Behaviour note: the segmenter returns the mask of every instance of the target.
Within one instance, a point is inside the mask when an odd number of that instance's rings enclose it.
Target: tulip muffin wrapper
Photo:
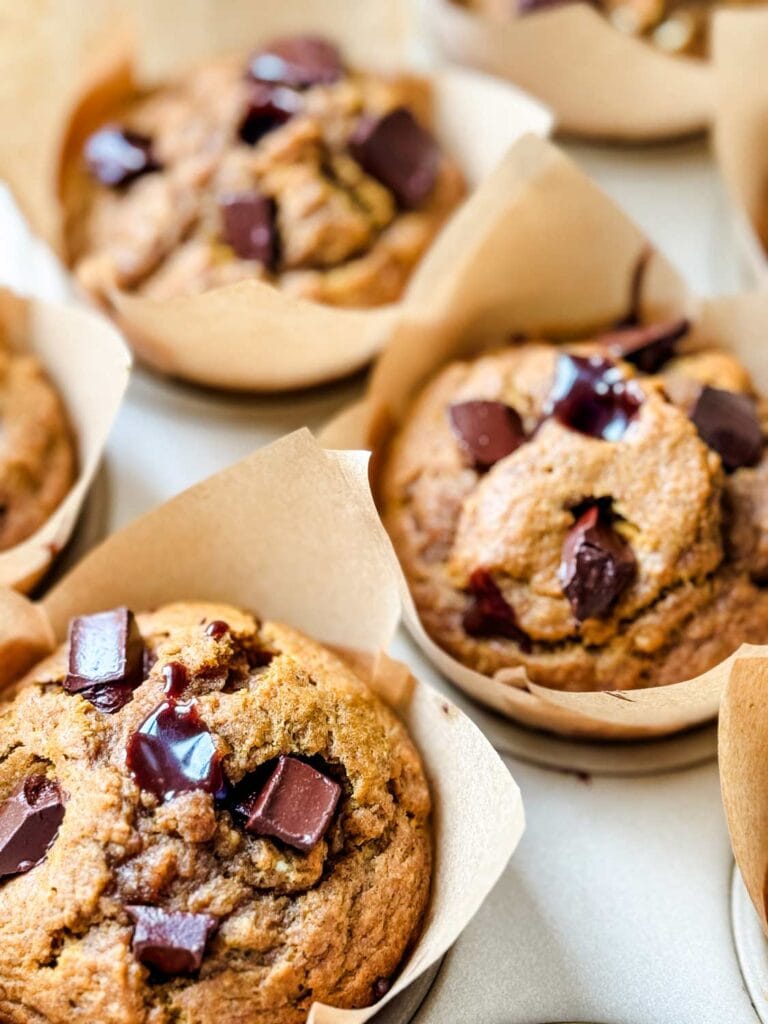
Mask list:
[[[744,263],[752,282],[763,288],[768,288],[768,83],[764,71],[764,57],[768,43],[768,11],[757,9],[719,12],[715,18],[713,38],[714,49],[715,101],[714,136],[716,155],[734,206],[735,231]]]
[[[508,21],[464,9],[454,0],[427,0],[428,23],[443,53],[455,61],[511,80],[550,106],[561,131],[581,136],[639,142],[671,138],[703,130],[712,117],[712,72],[707,61],[664,54],[643,40],[627,36],[611,26],[607,19],[586,3],[576,3],[534,12]]]
[[[286,437],[172,499],[108,539],[87,557],[37,605],[11,591],[0,591],[0,680],[7,685],[64,638],[71,617],[126,604],[137,611],[177,600],[220,601],[246,608],[271,621],[284,621],[336,649],[404,721],[422,757],[433,798],[435,860],[431,896],[422,930],[388,995],[374,1007],[347,1011],[316,1004],[309,1015],[310,1024],[343,1024],[366,1021],[446,952],[501,875],[523,832],[524,818],[520,791],[494,749],[464,714],[385,653],[401,616],[397,564],[374,507],[367,478],[367,453],[326,453],[305,429]]]
[[[77,460],[77,474],[72,487],[44,524],[34,534],[0,554],[0,585],[26,591],[39,581],[71,537],[87,494],[102,457],[108,435],[125,393],[131,368],[131,357],[114,327],[103,317],[85,310],[32,298],[25,298],[6,288],[0,287],[0,325],[13,350],[33,353],[58,391],[71,427]]]
[[[768,806],[765,796],[768,791],[768,703],[765,698],[768,681],[768,660],[764,657],[752,656],[740,659],[732,668],[722,696],[718,736],[718,756],[722,796],[733,852],[747,891],[755,908],[764,934],[768,937]]]
[[[427,256],[419,282],[432,297],[432,316],[401,322],[373,374],[365,398],[327,426],[320,438],[329,448],[368,448],[374,451],[373,467],[389,437],[424,384],[449,360],[466,358],[515,336],[579,339],[612,327],[626,316],[631,303],[631,284],[639,262],[646,257],[639,311],[643,321],[661,321],[686,315],[692,322],[691,335],[732,351],[748,368],[758,389],[768,390],[768,372],[763,349],[768,320],[768,295],[748,295],[705,301],[695,298],[669,263],[650,247],[640,230],[554,146],[530,136],[516,144],[482,192],[471,199]],[[597,739],[637,739],[667,734],[703,723],[716,715],[723,683],[733,661],[756,650],[747,646],[702,676],[675,684],[627,692],[561,692],[533,684],[522,668],[505,670],[491,678],[461,664],[427,637],[403,579],[405,619],[418,643],[445,675],[474,698],[513,719],[559,733]],[[450,259],[451,252],[463,253],[462,265]]]
[[[506,83],[456,68],[430,72],[415,66],[409,55],[408,21],[403,0],[382,5],[376,0],[287,0],[255,4],[236,0],[169,1],[161,6],[141,2],[132,7],[135,19],[116,16],[116,30],[105,43],[105,29],[93,11],[84,13],[82,39],[58,28],[58,21],[78,21],[69,6],[52,9],[45,33],[36,26],[25,41],[26,62],[16,57],[13,97],[0,100],[0,123],[16,124],[19,109],[45,112],[50,126],[48,136],[30,138],[24,151],[0,144],[0,173],[9,181],[33,226],[60,253],[64,253],[64,212],[58,196],[61,176],[68,161],[79,158],[82,141],[118,102],[146,85],[154,85],[205,59],[236,48],[250,48],[284,33],[318,31],[338,41],[354,66],[385,71],[400,70],[423,72],[431,81],[435,134],[446,152],[455,158],[471,187],[479,186],[514,140],[527,131],[548,134],[552,118],[543,107]],[[337,308],[292,297],[261,281],[249,280],[190,295],[158,301],[116,289],[109,296],[112,312],[140,359],[160,371],[199,383],[227,389],[273,391],[312,386],[350,374],[366,365],[379,351],[407,299],[372,309]],[[41,64],[62,75],[41,78],[35,73]],[[15,33],[8,38],[21,46]]]

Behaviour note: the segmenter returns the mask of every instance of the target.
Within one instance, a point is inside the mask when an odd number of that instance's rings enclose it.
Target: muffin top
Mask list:
[[[313,1000],[350,1008],[380,999],[417,929],[426,905],[431,872],[430,799],[419,758],[402,725],[341,660],[289,627],[264,623],[230,606],[180,602],[136,618],[125,608],[73,620],[68,643],[28,674],[0,715],[0,1016],[15,1021],[147,1022],[216,1021],[303,1022]]]
[[[415,264],[465,190],[461,173],[432,136],[430,93],[427,81],[409,76],[389,77],[350,70],[335,45],[321,38],[304,36],[275,40],[249,58],[231,57],[210,61],[168,85],[131,99],[90,137],[68,165],[64,189],[69,253],[81,282],[93,293],[104,296],[114,286],[160,300],[249,279],[266,280],[295,296],[343,306],[374,306],[398,298]]]
[[[467,362],[453,363],[439,373],[416,402],[387,454],[380,487],[384,518],[403,563],[427,631],[461,661],[487,674],[523,666],[534,681],[562,689],[625,689],[688,679],[711,667],[745,641],[766,642],[764,580],[768,578],[768,467],[763,450],[766,405],[754,395],[747,372],[729,353],[681,343],[688,326],[682,323],[634,329],[564,348],[533,342],[494,351]]]
[[[35,533],[47,520],[69,491],[76,477],[77,461],[73,436],[62,401],[37,358],[30,353],[15,350],[3,337],[0,329],[0,421],[2,425],[0,444],[0,551],[10,548]]]

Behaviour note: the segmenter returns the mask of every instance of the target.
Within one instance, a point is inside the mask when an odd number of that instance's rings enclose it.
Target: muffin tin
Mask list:
[[[595,1024],[749,1024],[768,1019],[768,948],[733,868],[719,797],[714,731],[711,726],[661,742],[626,745],[570,743],[516,727],[473,705],[442,680],[402,630],[392,650],[426,680],[449,694],[482,726],[515,774],[526,802],[529,828],[515,858],[482,909],[443,961],[376,1018],[382,1024],[534,1024],[576,1022]],[[63,557],[75,559],[103,533],[112,531],[183,488],[301,424],[316,430],[362,392],[360,379],[279,400],[227,396],[163,382],[139,369],[134,375],[71,550]],[[734,286],[734,246],[723,226],[724,201],[705,147],[687,144],[644,154],[571,147],[570,152],[616,197],[705,294]],[[173,437],[172,458],[163,438]]]

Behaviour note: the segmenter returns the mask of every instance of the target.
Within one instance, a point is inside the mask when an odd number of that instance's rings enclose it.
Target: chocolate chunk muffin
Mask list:
[[[532,341],[448,365],[424,388],[385,455],[379,484],[382,514],[407,576],[421,620],[432,638],[462,663],[490,676],[521,667],[535,683],[566,691],[623,690],[680,682],[712,668],[744,642],[768,643],[768,460],[765,454],[766,403],[754,393],[747,371],[729,354],[691,341],[682,322],[623,330],[582,344],[557,347]]]
[[[368,1005],[380,997],[418,930],[427,903],[431,870],[430,799],[420,760],[402,725],[343,662],[318,644],[285,626],[262,622],[230,606],[180,602],[136,617],[123,607],[72,621],[69,642],[22,680],[0,718],[0,1018],[25,1024],[209,1021],[296,1024],[305,1021],[313,1000],[349,1008]]]
[[[661,51],[671,55],[701,57],[708,56],[711,14],[715,5],[705,0],[589,0],[592,4],[608,18],[613,27],[626,34],[647,40]],[[506,18],[563,5],[569,0],[463,0],[464,4],[492,16]],[[757,1],[751,0],[725,0],[725,6],[745,6]]]
[[[3,336],[0,328],[0,422],[2,426],[2,440],[0,444],[0,550],[11,548],[36,532],[60,504],[72,486],[77,472],[75,445],[66,413],[59,395],[35,356],[14,350]]]
[[[339,306],[370,307],[398,299],[414,267],[464,192],[462,173],[430,133],[431,111],[428,81],[412,77],[387,77],[349,68],[337,48],[325,39],[303,36],[275,40],[250,56],[213,60],[160,89],[134,97],[98,128],[68,164],[65,183],[69,257],[82,284],[98,297],[115,287],[160,300],[250,279],[265,280],[291,295]]]

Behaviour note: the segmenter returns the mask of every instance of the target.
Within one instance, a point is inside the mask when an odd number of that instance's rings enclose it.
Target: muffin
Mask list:
[[[250,279],[265,280],[290,295],[337,306],[372,307],[398,299],[414,267],[464,193],[463,174],[432,136],[429,82],[413,76],[389,77],[349,68],[333,43],[318,37],[299,36],[274,40],[246,59],[240,55],[213,60],[160,88],[134,96],[91,134],[65,168],[64,193],[68,258],[85,289],[103,299],[113,287],[154,299],[168,299]]]
[[[662,51],[671,55],[705,57],[709,49],[710,19],[714,4],[705,0],[589,0],[619,31],[648,41]],[[492,16],[508,18],[561,5],[569,0],[467,0],[467,5]],[[742,6],[757,2],[756,0],[730,0],[730,6]]]
[[[70,490],[77,472],[75,446],[67,415],[57,392],[34,355],[15,350],[2,335],[0,328],[0,421],[2,425],[2,441],[0,445],[0,550],[11,548],[36,532],[48,519]]]
[[[280,1024],[304,1022],[314,1000],[344,1007],[361,1007],[380,999],[416,935],[428,900],[431,870],[430,797],[418,755],[400,722],[334,654],[286,626],[258,622],[249,614],[222,604],[178,603],[135,617],[125,607],[72,620],[68,642],[21,681],[0,715],[0,935],[0,1017],[12,1022],[166,1022],[207,1020]]]
[[[378,487],[383,517],[406,574],[420,618],[428,634],[457,660],[487,676],[521,668],[534,683],[567,691],[624,690],[668,684],[692,678],[718,664],[744,642],[768,643],[768,463],[764,450],[767,404],[754,393],[748,373],[731,354],[692,340],[686,321],[621,330],[583,343],[556,347],[531,340],[448,365],[423,389],[382,458]]]

